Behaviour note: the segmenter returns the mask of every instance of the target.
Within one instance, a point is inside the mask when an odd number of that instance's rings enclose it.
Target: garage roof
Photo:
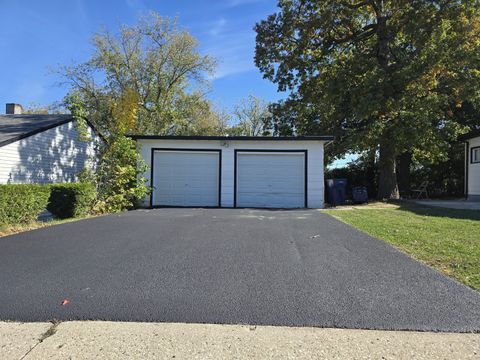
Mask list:
[[[29,114],[13,115],[0,115],[0,146],[3,146],[13,142],[52,128],[66,123],[73,120],[72,116],[67,114],[54,114],[49,115],[39,114]]]
[[[128,135],[133,139],[151,139],[174,140],[238,140],[261,141],[283,141],[287,140],[292,141],[330,141],[334,140],[334,136],[323,135],[321,136],[254,136],[176,136],[164,135],[166,136],[158,135]]]

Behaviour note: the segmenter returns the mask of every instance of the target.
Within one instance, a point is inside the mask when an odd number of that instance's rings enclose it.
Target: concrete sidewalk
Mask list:
[[[480,355],[480,334],[438,333],[362,330],[258,326],[152,323],[96,322],[65,322],[57,324],[45,323],[0,323],[0,359],[68,359],[93,358],[118,359],[127,358],[150,359],[253,359],[306,359],[317,358],[340,359],[478,359]]]

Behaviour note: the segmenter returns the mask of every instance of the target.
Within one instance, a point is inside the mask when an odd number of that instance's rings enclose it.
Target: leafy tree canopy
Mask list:
[[[268,104],[263,100],[253,95],[249,95],[247,98],[242,100],[235,106],[233,114],[235,125],[231,127],[230,132],[232,135],[241,136],[262,136],[270,134],[269,127],[271,115],[270,111],[268,109]]]
[[[209,86],[207,78],[215,69],[215,60],[198,52],[196,40],[187,32],[179,28],[174,20],[151,13],[150,16],[140,18],[138,24],[133,26],[122,26],[116,34],[105,30],[98,33],[93,40],[95,50],[93,56],[84,63],[62,68],[61,72],[66,80],[73,87],[67,99],[67,104],[82,104],[82,112],[106,137],[130,133],[153,134],[188,134],[202,131],[213,133],[223,132],[224,124],[204,95]]]
[[[319,1],[297,0],[279,0],[279,11],[256,25],[257,36],[255,62],[266,78],[277,84],[280,91],[291,91],[288,99],[273,106],[274,130],[278,133],[312,134],[325,133],[336,135],[338,140],[331,149],[339,156],[348,151],[379,153],[379,197],[398,197],[395,163],[396,156],[405,152],[413,152],[416,157],[434,161],[444,157],[448,142],[467,129],[457,120],[459,111],[466,103],[478,105],[480,94],[480,5],[478,0],[407,1],[403,0],[331,0]]]
[[[61,72],[66,80],[73,87],[63,102],[77,121],[80,139],[86,140],[89,136],[85,120],[90,121],[106,140],[98,145],[99,155],[94,168],[84,170],[79,178],[94,183],[98,192],[96,212],[110,212],[128,209],[145,197],[149,190],[143,175],[147,168],[134,141],[125,134],[191,135],[224,133],[227,126],[225,116],[214,109],[204,94],[208,87],[207,77],[215,69],[215,61],[208,56],[201,55],[197,49],[197,41],[185,31],[178,28],[175,21],[153,13],[149,16],[140,18],[138,24],[133,26],[122,26],[116,35],[104,30],[93,38],[94,55],[85,63],[63,68]]]

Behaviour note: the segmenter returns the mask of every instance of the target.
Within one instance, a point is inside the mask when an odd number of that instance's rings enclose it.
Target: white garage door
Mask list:
[[[219,151],[191,151],[169,150],[159,150],[154,152],[153,171],[153,182],[152,205],[157,206],[219,206],[219,173],[220,155]]]
[[[305,207],[305,152],[239,152],[237,154],[237,169],[236,206],[241,207],[291,208],[298,208]]]

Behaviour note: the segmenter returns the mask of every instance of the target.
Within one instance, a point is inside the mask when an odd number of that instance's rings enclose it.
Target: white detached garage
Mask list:
[[[153,189],[149,199],[145,199],[144,205],[150,207],[173,206],[209,207],[301,208],[322,208],[324,204],[324,163],[323,150],[326,143],[334,139],[330,136],[298,137],[271,137],[167,136],[132,136],[137,142],[144,160],[150,167],[145,176]]]

